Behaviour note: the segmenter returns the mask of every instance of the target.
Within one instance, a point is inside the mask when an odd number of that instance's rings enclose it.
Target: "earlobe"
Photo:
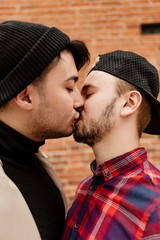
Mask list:
[[[17,95],[14,99],[15,103],[21,108],[25,110],[30,110],[32,106],[32,103],[30,95],[27,87]]]
[[[142,97],[140,93],[140,92],[137,91],[137,90],[133,90],[129,92],[126,95],[125,103],[124,104],[121,110],[121,116],[124,117],[128,116],[136,112],[136,111],[139,107],[142,101]]]

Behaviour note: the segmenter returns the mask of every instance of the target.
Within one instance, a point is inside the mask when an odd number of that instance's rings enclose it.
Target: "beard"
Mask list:
[[[74,136],[75,141],[85,143],[90,146],[94,146],[94,145],[102,140],[106,135],[110,133],[111,129],[114,128],[115,125],[114,112],[115,105],[117,98],[114,98],[109,105],[105,106],[105,107],[98,119],[95,119],[91,118],[89,122],[89,123],[86,124],[84,119],[83,116],[83,114],[81,118],[83,122],[83,126],[82,126],[78,128],[75,124],[75,128],[73,136]]]
[[[32,136],[36,139],[40,140],[51,139],[66,137],[72,135],[74,127],[72,126],[67,125],[67,119],[69,122],[67,115],[64,115],[64,112],[53,112],[53,108],[49,101],[48,102],[46,98],[42,98],[42,99],[36,112],[30,119],[30,120],[27,125],[28,129],[32,130],[31,131]]]

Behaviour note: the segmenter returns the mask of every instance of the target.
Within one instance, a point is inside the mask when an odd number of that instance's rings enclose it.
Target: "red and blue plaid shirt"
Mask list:
[[[66,224],[64,231],[63,240],[136,240],[140,239],[147,240],[160,240],[160,171],[153,166],[147,159],[147,154],[144,148],[137,148],[137,149],[103,163],[97,168],[95,160],[91,165],[91,168],[93,172],[93,176],[86,179],[80,184],[74,201],[67,215]]]

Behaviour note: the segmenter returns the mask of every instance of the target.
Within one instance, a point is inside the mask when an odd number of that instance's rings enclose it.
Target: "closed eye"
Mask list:
[[[83,99],[88,99],[90,97],[92,97],[90,96],[94,94],[92,93],[86,93],[88,92],[84,93],[81,95],[85,98]]]
[[[98,87],[91,85],[93,84],[86,84],[88,85],[84,85],[82,88],[81,93],[83,97],[87,99],[88,98],[92,96],[90,95],[92,95],[96,92],[97,88]]]
[[[66,88],[69,93],[73,92],[74,91],[73,88]]]
[[[94,93],[87,93],[86,96],[86,98],[88,98]]]

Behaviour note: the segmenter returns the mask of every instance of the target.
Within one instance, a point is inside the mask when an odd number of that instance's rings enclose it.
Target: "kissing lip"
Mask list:
[[[74,119],[74,124],[75,124],[80,120],[80,116],[79,118]]]
[[[81,119],[82,121],[82,112],[77,112],[78,114],[74,119],[74,125],[76,125]]]
[[[77,116],[79,117],[75,117],[73,121],[74,126],[79,120],[80,118],[80,115]]]
[[[75,126],[81,119],[82,121],[82,116],[80,115],[78,119],[77,118],[74,124]]]

